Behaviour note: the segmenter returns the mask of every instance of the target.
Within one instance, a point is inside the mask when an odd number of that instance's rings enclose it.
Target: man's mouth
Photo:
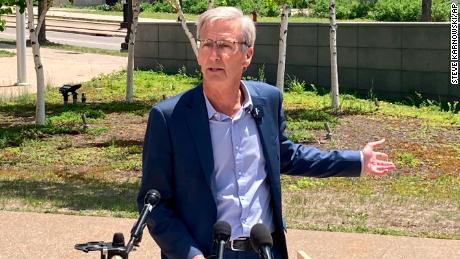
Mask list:
[[[210,70],[212,72],[224,71],[223,70],[223,68],[216,68],[212,67],[207,69]]]

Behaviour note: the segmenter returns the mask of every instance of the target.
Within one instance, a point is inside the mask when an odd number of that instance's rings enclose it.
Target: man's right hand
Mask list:
[[[198,256],[195,256],[191,259],[207,259],[202,255],[196,255]]]

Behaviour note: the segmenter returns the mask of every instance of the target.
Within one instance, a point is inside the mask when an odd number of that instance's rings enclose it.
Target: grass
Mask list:
[[[41,47],[47,48],[58,49],[83,53],[91,53],[105,55],[120,56],[127,57],[129,53],[120,51],[96,48],[83,47],[65,44],[56,43],[52,42],[46,42],[48,43],[41,44]]]
[[[5,57],[14,57],[16,54],[13,52],[2,50],[0,50],[0,58]]]
[[[65,44],[56,43],[52,42],[48,42],[40,45],[40,47],[45,48],[59,49],[63,50],[76,52],[83,53],[90,53],[104,55],[120,56],[127,57],[129,53],[115,50],[102,49],[96,48],[83,47]],[[17,44],[15,40],[5,39],[0,38],[0,43],[12,45],[13,45]],[[1,51],[2,52],[6,52],[1,50],[0,51],[0,57],[2,57]]]
[[[289,227],[315,230],[357,232],[437,238],[460,239],[460,137],[458,133],[460,115],[453,109],[443,111],[435,102],[417,107],[381,101],[378,109],[372,100],[362,99],[349,95],[341,95],[342,110],[337,114],[331,110],[329,96],[313,86],[308,86],[312,91],[304,91],[297,85],[297,90],[285,93],[284,104],[289,134],[293,140],[324,149],[360,149],[364,143],[384,136],[388,141],[382,148],[397,165],[397,170],[385,177],[341,178],[322,179],[282,176],[284,211]],[[63,106],[60,94],[56,91],[46,91],[47,125],[42,127],[33,126],[35,98],[30,95],[0,102],[0,209],[90,215],[125,217],[136,217],[135,200],[139,183],[143,137],[150,107],[160,100],[185,90],[199,82],[199,77],[182,74],[172,75],[151,71],[136,71],[134,79],[136,103],[124,104],[126,72],[122,71],[83,82],[79,92],[86,92],[88,104]],[[333,134],[331,139],[325,138],[324,122],[329,124]],[[81,114],[87,115],[89,127],[85,128],[81,120]]]

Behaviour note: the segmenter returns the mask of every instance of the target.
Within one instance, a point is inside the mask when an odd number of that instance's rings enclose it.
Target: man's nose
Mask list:
[[[220,52],[217,47],[216,44],[213,44],[213,46],[210,50],[210,58],[214,60],[216,60],[220,59]]]

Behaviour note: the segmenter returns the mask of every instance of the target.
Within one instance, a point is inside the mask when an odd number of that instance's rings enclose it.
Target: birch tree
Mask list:
[[[214,0],[208,0],[208,8],[207,9],[209,10],[213,8],[214,8]]]
[[[330,4],[329,8],[330,14],[330,46],[331,68],[331,90],[332,106],[334,111],[338,111],[339,107],[339,90],[338,77],[337,54],[336,40],[337,32],[336,16],[335,9],[335,0],[330,0]]]
[[[36,124],[41,125],[45,125],[45,88],[44,71],[43,66],[41,62],[40,47],[38,40],[38,35],[39,35],[41,26],[45,18],[47,12],[52,4],[52,0],[43,0],[45,4],[43,11],[38,18],[37,26],[35,28],[34,24],[33,5],[33,0],[25,0],[27,8],[28,18],[28,27],[34,62],[36,74],[37,82],[37,89],[36,112]]]
[[[190,42],[196,58],[198,55],[198,50],[196,41],[193,35],[190,31],[187,26],[185,17],[180,4],[179,0],[168,0],[169,2],[173,7],[178,15],[179,19],[179,22],[181,22],[181,25],[186,35]]]
[[[126,98],[126,102],[131,103],[133,102],[133,84],[134,62],[134,57],[135,41],[137,30],[139,13],[140,11],[140,0],[133,0],[133,14],[132,18],[133,18],[131,25],[131,29],[128,48],[128,52],[127,73]]]
[[[286,52],[287,39],[288,25],[288,17],[290,10],[289,6],[285,4],[283,4],[282,8],[280,28],[279,49],[278,69],[277,72],[277,81],[276,85],[283,94],[284,91],[285,68]]]

